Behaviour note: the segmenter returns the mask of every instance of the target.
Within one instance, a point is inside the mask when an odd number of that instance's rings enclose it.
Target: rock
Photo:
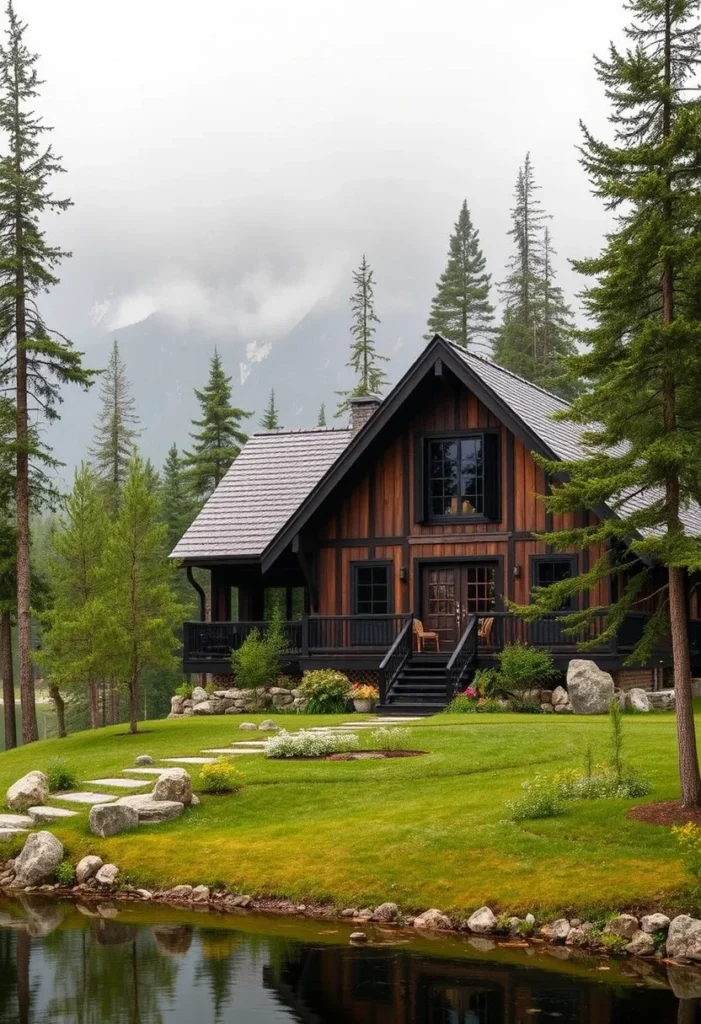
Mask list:
[[[640,688],[633,688],[625,692],[625,707],[629,709],[640,712],[650,712],[651,706],[646,691]]]
[[[345,908],[341,913],[341,918],[352,918],[356,916],[357,912],[357,908]]]
[[[569,920],[562,918],[554,921],[543,926],[540,930],[540,935],[547,940],[553,942],[565,942],[569,934],[572,929]]]
[[[615,687],[613,700],[618,704],[621,710],[625,710],[626,705],[625,696],[625,691],[624,691]]]
[[[652,956],[655,952],[655,944],[651,935],[642,930],[638,930],[633,935],[630,942],[625,948],[628,953],[638,956]]]
[[[185,707],[183,712],[183,716],[185,717],[192,716],[194,715],[194,711],[192,707]]]
[[[193,888],[191,885],[184,884],[176,886],[168,892],[168,896],[173,899],[188,900],[192,894]]]
[[[555,709],[551,703],[542,703],[541,706],[541,710],[545,713],[553,713]]]
[[[8,788],[6,795],[6,804],[13,811],[25,811],[32,806],[44,804],[49,795],[49,787],[46,775],[39,771],[30,771]]]
[[[93,805],[90,810],[89,819],[89,825],[91,832],[103,838],[119,834],[137,827],[139,819],[137,812],[131,807],[123,805],[118,801],[117,803]]]
[[[449,930],[452,926],[450,919],[438,909],[432,908],[414,918],[413,926],[418,929],[433,930]]]
[[[676,695],[674,690],[665,690],[661,691],[653,691],[647,692],[648,699],[652,707],[656,710],[675,710],[676,704]]]
[[[373,910],[369,908],[362,908],[355,912],[354,920],[359,921],[368,921],[372,920],[373,916]]]
[[[641,929],[645,932],[651,934],[660,931],[667,932],[671,922],[669,917],[661,913],[655,913],[653,914],[644,916],[641,920]]]
[[[192,691],[191,701],[193,706],[195,705],[209,700],[209,695],[203,687],[195,686]]]
[[[97,872],[103,865],[103,861],[99,856],[93,855],[89,855],[82,858],[78,863],[75,870],[76,880],[77,884],[83,884],[95,876]]]
[[[667,954],[671,959],[683,958],[694,960],[701,960],[701,921],[686,915],[681,915],[674,918],[670,924],[667,939]]]
[[[95,877],[98,884],[104,886],[111,886],[115,885],[119,874],[119,869],[116,865],[109,863],[103,865],[98,871]]]
[[[639,929],[638,919],[631,914],[622,914],[609,921],[604,929],[605,933],[620,936],[631,940]]]
[[[136,894],[141,898],[145,900],[151,900],[153,897],[153,893],[148,890],[140,888],[136,890]]]
[[[701,970],[692,966],[682,966],[668,963],[667,968],[668,979],[675,997],[680,1000],[693,1000],[701,998]]]
[[[286,707],[291,705],[294,703],[294,699],[290,693],[278,693],[272,697],[272,702],[275,707]]]
[[[258,732],[258,727],[255,722],[242,722],[238,729],[254,729]]]
[[[560,704],[553,707],[553,711],[556,713],[572,714],[572,710],[571,706],[567,704]]]
[[[210,891],[208,887],[204,885],[200,885],[193,888],[190,897],[191,901],[196,902],[209,902]]]
[[[185,700],[182,696],[176,695],[171,698],[171,714],[182,714],[184,708]]]
[[[41,831],[28,836],[22,850],[16,859],[14,866],[15,876],[14,887],[34,886],[53,879],[56,869],[63,859],[64,853],[63,845],[57,838],[47,831]]]
[[[396,903],[391,902],[387,902],[376,907],[373,915],[374,919],[384,922],[392,922],[396,921],[399,915],[399,909]]]
[[[183,812],[184,806],[180,801],[156,800],[151,794],[122,797],[114,804],[109,806],[116,807],[120,806],[132,810],[137,816],[138,822],[161,823],[179,817]]]
[[[197,795],[193,793],[191,798],[190,805],[192,807],[200,806],[201,802],[198,796]]]
[[[190,805],[192,798],[192,786],[191,777],[185,769],[178,767],[165,770],[159,777],[154,786],[152,793],[154,800],[176,801],[186,805]]]
[[[569,697],[567,691],[561,686],[557,686],[552,693],[551,703],[555,706],[569,704]]]
[[[567,673],[567,687],[572,709],[576,714],[605,714],[614,696],[614,683],[611,675],[601,670],[593,661],[582,659],[575,659],[569,662]]]
[[[279,731],[279,728],[274,721],[270,719],[265,719],[258,727],[259,731]]]
[[[512,935],[518,935],[522,923],[520,918],[515,916],[509,917],[509,933]]]
[[[136,757],[135,761],[136,765],[141,766],[148,766],[153,765],[154,759],[149,755],[144,754]]]
[[[497,919],[489,907],[485,906],[472,913],[467,922],[467,927],[471,932],[479,934],[489,934],[495,931],[497,926]],[[439,927],[445,927],[441,924]],[[447,927],[451,927],[449,923]],[[432,911],[427,912],[432,914]]]
[[[193,715],[212,715],[214,712],[214,705],[209,701],[204,701],[194,705],[193,710]]]
[[[565,941],[567,946],[581,947],[586,945],[590,939],[593,926],[590,922],[585,922],[584,924],[572,927]]]
[[[531,927],[535,925],[536,921],[535,917],[532,913],[528,913],[525,918],[525,922]]]
[[[350,934],[350,941],[354,943],[363,943],[367,942],[367,934],[361,931],[357,931]]]

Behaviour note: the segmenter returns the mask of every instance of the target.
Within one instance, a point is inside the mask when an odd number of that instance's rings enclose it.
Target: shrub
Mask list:
[[[494,698],[482,698],[477,703],[477,711],[481,713],[504,713],[510,710],[508,706],[504,704],[499,700]]]
[[[473,678],[472,687],[476,691],[479,696],[488,698],[501,696],[500,673],[495,668],[476,670]]]
[[[351,685],[346,675],[338,671],[330,669],[320,669],[306,672],[299,687],[300,695],[306,702],[305,713],[314,714],[344,713],[352,691]]]
[[[237,686],[244,689],[255,689],[267,686],[279,677],[281,669],[281,659],[286,646],[286,640],[280,617],[277,613],[272,620],[269,628],[263,636],[258,629],[254,629],[248,634],[240,648],[232,653],[232,665],[236,678]]]
[[[54,759],[49,764],[46,773],[49,789],[52,792],[71,789],[77,784],[77,778],[75,773],[70,770],[63,759]]]
[[[629,939],[611,932],[606,932],[597,937],[597,942],[606,949],[609,953],[623,953],[628,945]]]
[[[175,689],[175,695],[179,696],[186,699],[190,699],[192,697],[193,689],[192,683],[184,682]]]
[[[538,819],[557,816],[564,813],[565,807],[557,788],[552,782],[537,773],[533,778],[522,783],[522,793],[518,799],[507,804],[510,818],[514,821]]]
[[[465,693],[461,693],[456,696],[446,707],[442,712],[448,714],[455,714],[476,713],[477,709],[476,701]]]
[[[635,798],[648,795],[651,789],[649,780],[629,770],[619,779],[608,765],[597,764],[593,769],[582,771],[574,769],[558,774],[553,780],[562,798],[568,800],[614,798]]]
[[[498,685],[507,693],[512,696],[521,694],[525,691],[536,688],[539,684],[553,678],[557,674],[550,651],[539,649],[523,643],[507,644],[498,655],[499,675]]]
[[[223,756],[218,758],[213,763],[202,765],[200,772],[200,781],[202,792],[213,794],[238,792],[242,787],[241,774],[234,766],[229,758]]]
[[[529,698],[515,697],[508,701],[509,710],[517,713],[534,714],[542,714],[543,710],[540,704],[536,700]]]
[[[282,730],[280,734],[268,740],[264,751],[267,758],[315,757],[328,755],[336,753],[353,751],[359,749],[359,737],[355,734],[338,734],[303,731],[292,733]]]
[[[69,861],[65,860],[57,866],[55,873],[56,880],[58,884],[65,888],[72,887],[74,883],[74,870]]]
[[[404,750],[409,739],[410,734],[408,729],[396,728],[386,728],[382,727],[372,731],[369,738],[369,744],[371,748],[383,751],[389,751]]]
[[[701,879],[701,829],[692,823],[688,823],[682,826],[672,826],[672,833],[676,839],[681,849],[683,861],[688,872],[696,880]]]

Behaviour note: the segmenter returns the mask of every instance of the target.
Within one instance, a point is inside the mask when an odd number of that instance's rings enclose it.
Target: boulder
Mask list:
[[[291,705],[294,703],[294,699],[291,693],[288,692],[284,693],[278,693],[272,696],[272,702],[275,707],[286,707]]]
[[[674,690],[664,690],[662,691],[646,691],[648,699],[653,709],[658,710],[675,710],[676,704],[676,695]]]
[[[190,897],[193,902],[209,902],[210,892],[208,887],[204,885],[200,885],[193,888]]]
[[[548,941],[555,942],[566,942],[572,928],[569,920],[562,918],[554,921],[543,926],[540,930],[540,935]]]
[[[119,869],[116,865],[108,863],[102,866],[95,875],[95,878],[99,885],[106,886],[111,886],[115,885],[119,874]]]
[[[569,663],[567,673],[567,688],[573,712],[577,714],[606,714],[610,704],[614,697],[614,685],[612,677],[609,673],[602,671],[593,661],[582,659],[574,659]]]
[[[194,710],[192,706],[188,707],[186,706],[183,711],[183,715],[184,717],[193,716],[194,714]]]
[[[103,866],[103,861],[99,856],[89,855],[82,858],[78,863],[75,870],[76,880],[77,884],[83,884],[96,875],[97,871]]]
[[[256,730],[256,732],[258,728],[255,723],[247,722],[242,722],[239,727],[242,730]]]
[[[93,805],[90,810],[89,819],[89,825],[91,832],[103,838],[119,834],[137,827],[139,819],[135,809],[122,805],[119,801],[115,803]]]
[[[190,885],[186,884],[175,886],[175,887],[168,892],[167,897],[178,900],[188,900],[194,888]]]
[[[497,919],[489,907],[484,906],[473,913],[467,921],[467,927],[471,932],[479,934],[489,934],[495,931],[497,926]]]
[[[205,689],[199,686],[193,688],[191,699],[192,705],[208,701],[209,695]]]
[[[14,887],[20,887],[33,886],[47,882],[53,879],[56,869],[63,859],[64,851],[62,843],[48,831],[41,831],[28,836],[22,850],[16,859],[14,866],[15,876]]]
[[[431,908],[415,918],[413,924],[416,929],[433,930],[449,930],[452,926],[450,919],[438,909]]]
[[[171,714],[182,714],[184,708],[185,698],[181,696],[176,695],[171,698]]]
[[[11,810],[23,812],[32,806],[44,804],[49,795],[49,787],[46,775],[39,771],[31,771],[11,785],[7,791],[6,798],[7,805]]]
[[[633,688],[625,692],[625,704],[626,708],[632,710],[640,712],[650,712],[651,706],[646,691],[640,688]]]
[[[136,757],[135,762],[138,766],[148,766],[153,765],[154,759],[150,755],[144,754]]]
[[[607,933],[630,939],[634,936],[639,929],[638,919],[631,914],[623,914],[615,917],[608,922],[604,930]]]
[[[555,709],[552,703],[542,703],[541,706],[541,710],[545,713],[553,713]]]
[[[559,704],[553,706],[553,711],[557,713],[572,714],[572,709],[569,704]]]
[[[181,801],[161,800],[154,799],[152,794],[126,796],[119,799],[116,803],[108,806],[126,808],[135,814],[138,822],[145,822],[153,824],[160,823],[179,817],[183,813],[184,807]]]
[[[674,918],[670,924],[667,939],[667,956],[673,959],[682,958],[692,960],[701,960],[701,921],[686,915],[681,915]]]
[[[159,777],[154,786],[152,793],[154,800],[177,801],[188,806],[192,799],[192,786],[191,777],[185,769],[178,767],[165,770]]]
[[[557,686],[552,693],[551,702],[553,706],[569,704],[569,697],[567,691],[561,686]]]
[[[210,715],[214,714],[214,704],[208,700],[202,702],[196,703],[193,708],[193,715]]]
[[[644,916],[641,920],[641,929],[650,934],[660,931],[667,932],[671,922],[669,917],[661,913],[656,913]]]
[[[356,943],[361,944],[367,942],[367,934],[361,931],[357,931],[350,934],[350,943]]]
[[[593,926],[591,922],[586,922],[571,929],[565,941],[567,946],[581,947],[587,945],[590,939]]]
[[[375,908],[373,917],[377,920],[383,922],[392,922],[396,921],[399,915],[399,909],[396,903],[390,902],[382,904]]]
[[[655,952],[655,944],[651,935],[642,930],[638,930],[634,934],[628,944],[625,948],[628,953],[638,956],[653,956]]]
[[[270,731],[275,732],[279,731],[279,727],[277,725],[274,721],[270,719],[265,719],[258,727],[259,731]]]

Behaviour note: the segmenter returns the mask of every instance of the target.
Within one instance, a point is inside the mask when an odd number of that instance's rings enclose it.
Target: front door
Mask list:
[[[437,632],[440,639],[440,651],[452,651],[466,627],[470,615],[492,611],[496,608],[496,566],[494,562],[449,564],[424,566],[422,570],[422,600],[421,617],[425,630]]]

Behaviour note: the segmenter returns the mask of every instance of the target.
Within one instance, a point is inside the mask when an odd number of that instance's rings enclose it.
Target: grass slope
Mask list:
[[[174,822],[103,840],[88,833],[86,813],[52,830],[63,840],[73,861],[89,851],[117,863],[130,879],[148,887],[187,883],[224,883],[236,890],[310,900],[330,899],[342,905],[374,905],[389,898],[408,908],[438,907],[454,913],[488,902],[513,911],[671,904],[685,881],[676,843],[668,830],[628,820],[624,812],[637,801],[610,800],[571,802],[564,817],[515,824],[506,820],[505,802],[517,795],[522,781],[537,771],[548,775],[581,764],[589,744],[597,761],[608,755],[609,731],[607,718],[500,715],[436,716],[412,727],[409,746],[429,752],[426,757],[362,762],[280,762],[253,755],[234,759],[246,785],[238,796],[202,796],[202,805]],[[45,769],[52,758],[60,756],[81,780],[117,775],[142,752],[158,757],[191,755],[252,736],[239,731],[236,717],[149,721],[140,735],[131,738],[120,726],[42,742],[0,754],[0,792],[31,768]],[[626,761],[644,770],[654,784],[650,800],[678,798],[674,715],[627,716],[624,721]],[[342,721],[341,717],[278,717],[279,724],[292,728]],[[197,789],[198,767],[190,766]]]

